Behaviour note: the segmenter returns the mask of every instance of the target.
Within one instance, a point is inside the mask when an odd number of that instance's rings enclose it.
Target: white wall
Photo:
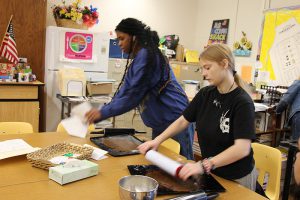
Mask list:
[[[254,65],[256,59],[258,42],[260,34],[261,24],[263,16],[264,4],[264,0],[228,0],[224,1],[216,0],[200,0],[198,7],[199,12],[198,13],[199,24],[197,26],[197,36],[196,40],[199,45],[198,50],[202,51],[204,46],[208,44],[207,43],[211,29],[212,21],[219,19],[230,19],[229,26],[229,31],[227,40],[227,44],[232,48],[234,42],[240,39],[242,35],[242,31],[245,32],[247,37],[253,44],[252,52],[250,57],[236,57],[237,71],[239,71],[239,65]]]
[[[99,11],[100,23],[90,30],[99,31],[114,31],[116,25],[124,18],[133,17],[143,21],[154,30],[158,32],[159,36],[170,34],[176,34],[180,36],[180,43],[190,48],[195,49],[197,45],[195,43],[196,33],[194,30],[197,23],[197,8],[198,0],[99,0],[95,1],[89,0],[83,0],[81,5],[88,5],[92,4],[93,6],[98,8]],[[46,22],[47,26],[56,24],[52,15],[51,8],[54,4],[61,4],[61,0],[52,0],[48,1],[47,12],[47,20]],[[72,2],[75,0],[66,0],[66,3]]]
[[[143,21],[153,29],[157,31],[160,36],[171,34],[176,34],[180,36],[180,43],[187,48],[202,51],[208,40],[213,20],[222,19],[230,19],[227,43],[232,48],[233,42],[241,38],[241,30],[247,34],[247,38],[253,43],[253,47],[251,57],[236,57],[237,67],[241,65],[254,65],[256,60],[257,50],[262,24],[263,16],[263,10],[271,8],[276,8],[300,5],[300,0],[99,0],[95,1],[89,0],[83,0],[83,5],[90,5],[91,1],[93,6],[99,8],[100,18],[100,23],[91,29],[98,31],[113,31],[115,27],[123,18],[134,17]],[[60,4],[61,0],[48,1],[48,6],[47,25],[56,25],[51,10],[51,6],[55,3]],[[67,3],[75,0],[66,0]]]
[[[299,6],[300,5],[300,1],[298,0],[269,0],[270,2],[270,8],[279,8],[293,6],[297,6],[297,5]]]
[[[212,25],[213,20],[224,19],[229,19],[229,31],[227,39],[227,44],[232,44],[232,35],[234,35],[237,7],[237,0],[228,0],[224,1],[216,0],[199,0],[198,7],[198,24],[196,24],[196,29],[197,35],[195,39],[197,44],[197,49],[199,50],[203,50],[204,46],[206,46],[208,41]]]
[[[196,30],[197,34],[196,35],[195,41],[198,45],[197,50],[202,51],[208,40],[213,20],[230,18],[229,27],[229,31],[228,35],[227,44],[232,48],[233,43],[241,38],[243,30],[246,33],[247,37],[253,44],[252,52],[250,57],[236,57],[237,72],[239,72],[241,65],[249,65],[254,66],[256,62],[256,59],[261,32],[263,19],[263,12],[265,9],[286,7],[291,6],[300,5],[300,0],[222,0],[224,1],[216,0],[199,0],[198,5],[198,22]]]

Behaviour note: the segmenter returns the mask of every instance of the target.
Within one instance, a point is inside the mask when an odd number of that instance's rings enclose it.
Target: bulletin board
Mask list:
[[[264,13],[263,27],[262,32],[260,46],[258,52],[260,52],[259,59],[262,65],[261,71],[265,71],[269,72],[269,78],[272,80],[276,80],[281,85],[290,85],[290,81],[294,80],[300,76],[300,17],[300,6],[291,7],[285,8],[266,10]],[[299,69],[299,75],[298,73],[295,69]],[[288,73],[292,71],[293,73]],[[287,74],[292,74],[291,76]]]

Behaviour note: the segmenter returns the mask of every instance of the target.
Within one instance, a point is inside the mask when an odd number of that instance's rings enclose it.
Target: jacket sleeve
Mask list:
[[[298,80],[296,81],[294,81],[292,85],[289,87],[287,91],[281,99],[277,106],[276,111],[276,113],[280,113],[284,111],[287,107],[289,105],[291,105],[295,98],[297,94],[297,93],[300,89],[300,81]]]
[[[143,80],[145,72],[147,60],[147,52],[142,49],[136,57],[129,68],[125,78],[124,82],[119,91],[113,99],[109,104],[105,105],[101,108],[101,120],[107,119],[107,118],[125,113],[138,106],[152,86],[150,84],[153,83],[153,79],[158,79],[156,78],[160,76],[153,76],[150,83],[147,83],[147,81]]]

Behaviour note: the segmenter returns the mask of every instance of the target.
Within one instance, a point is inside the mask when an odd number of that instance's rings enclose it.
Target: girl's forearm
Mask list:
[[[228,165],[237,161],[249,155],[251,147],[251,140],[245,139],[236,139],[234,145],[233,145],[214,157],[210,158],[210,162],[215,166],[213,167],[220,167]]]

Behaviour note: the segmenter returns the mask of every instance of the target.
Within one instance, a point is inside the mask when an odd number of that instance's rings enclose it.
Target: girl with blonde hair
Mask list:
[[[191,122],[196,122],[196,128],[202,156],[205,159],[196,163],[189,163],[184,166],[179,173],[179,177],[184,180],[191,176],[203,173],[204,172],[209,173],[211,172],[221,177],[238,182],[251,190],[255,190],[257,176],[253,156],[253,151],[251,147],[251,141],[255,139],[254,116],[255,114],[253,101],[244,88],[244,84],[236,73],[234,58],[230,49],[225,44],[213,44],[204,50],[200,55],[200,63],[202,67],[202,73],[205,79],[209,81],[210,85],[201,89],[180,117],[161,134],[154,139],[143,144],[138,147],[141,153],[145,153],[150,149],[157,149],[160,144],[168,138],[173,136],[188,126]]]

